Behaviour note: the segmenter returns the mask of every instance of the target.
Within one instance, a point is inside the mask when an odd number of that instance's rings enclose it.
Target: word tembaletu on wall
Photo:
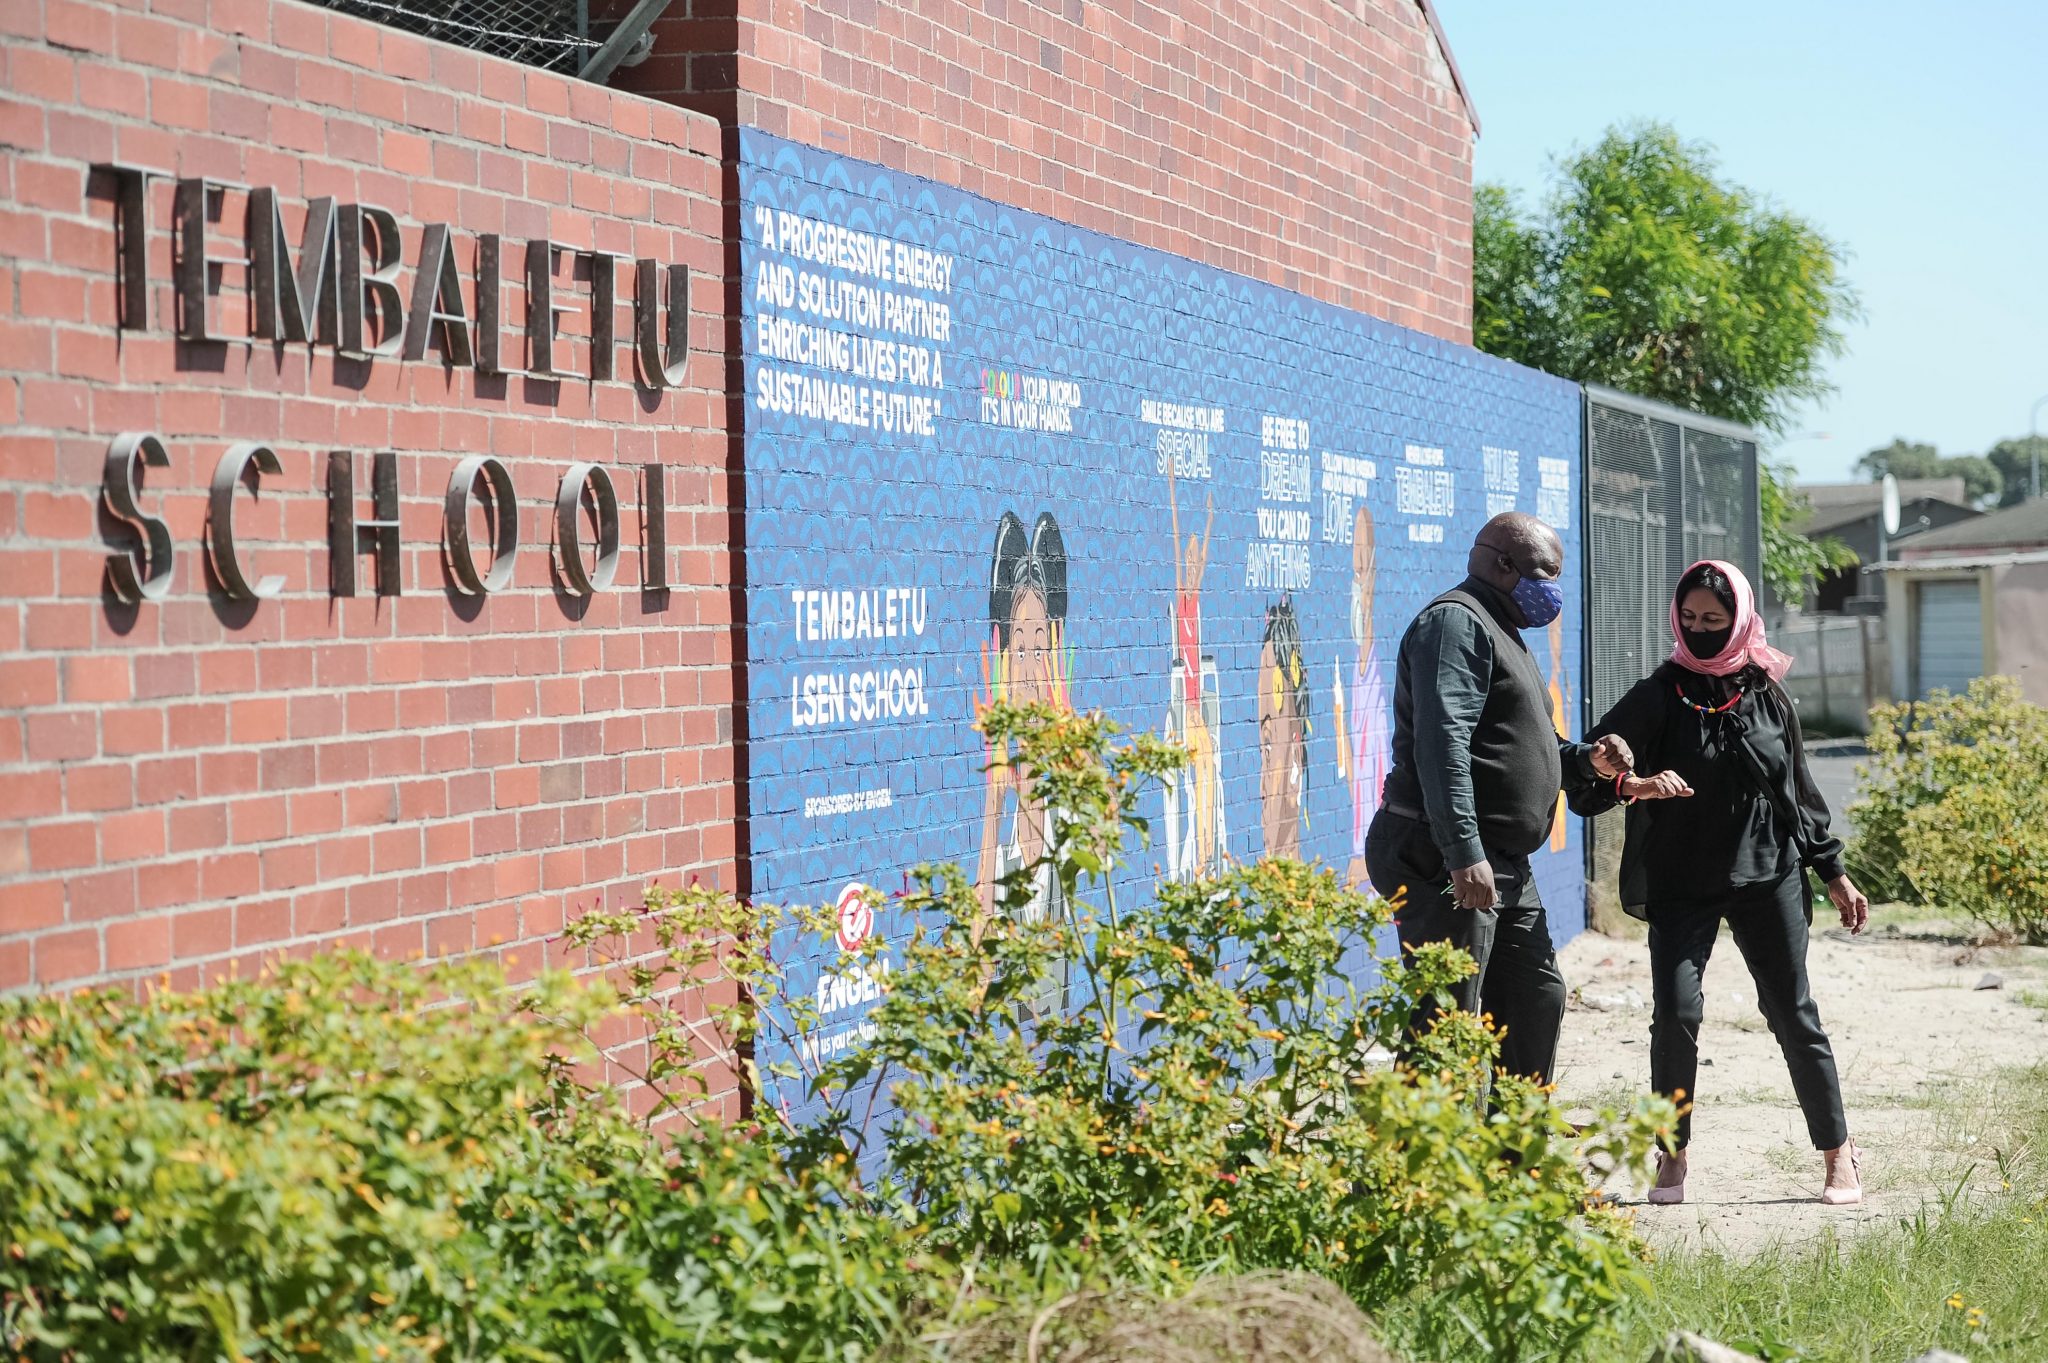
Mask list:
[[[220,254],[208,223],[233,186],[202,178],[180,178],[172,199],[174,333],[191,345],[266,341],[332,346],[341,358],[421,360],[437,338],[445,361],[490,376],[615,381],[618,263],[633,258],[636,383],[655,392],[680,385],[688,359],[688,267],[537,239],[524,243],[525,368],[507,368],[502,355],[503,239],[496,233],[476,235],[471,318],[447,224],[425,224],[409,299],[399,287],[401,232],[395,215],[380,207],[316,198],[308,202],[298,255],[294,262],[275,189],[249,189],[243,255]],[[494,456],[462,459],[447,486],[443,531],[449,573],[458,592],[480,596],[508,585],[519,540],[518,510],[509,469]],[[161,599],[169,590],[175,551],[166,522],[140,508],[144,468],[168,465],[167,451],[154,433],[124,433],[108,449],[101,490],[112,517],[135,530],[139,543],[108,558],[112,595],[129,603]],[[330,592],[355,595],[357,557],[367,536],[376,563],[378,595],[400,594],[396,453],[371,456],[371,517],[357,517],[354,453],[336,450],[328,454]],[[564,473],[555,502],[557,562],[564,590],[579,597],[609,588],[617,568],[620,511],[610,475],[601,464],[575,464]],[[240,441],[222,455],[211,482],[208,546],[218,582],[229,599],[260,600],[279,594],[282,578],[250,579],[239,560],[234,533],[235,487],[282,471],[273,449]],[[139,331],[150,327],[148,260],[151,181],[170,178],[142,168],[107,163],[115,189],[119,327]],[[588,373],[568,370],[560,319],[578,310],[557,301],[556,267],[565,255],[588,262]],[[665,491],[661,464],[643,467],[643,589],[666,589]],[[249,335],[236,337],[215,330],[211,308],[225,264],[243,268],[249,297]],[[469,543],[468,514],[478,481],[485,484],[492,508],[493,554],[488,568],[479,570]],[[584,563],[580,512],[587,499],[596,524],[596,557]]]

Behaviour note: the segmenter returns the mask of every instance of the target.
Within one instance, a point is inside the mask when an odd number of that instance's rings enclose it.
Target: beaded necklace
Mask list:
[[[1689,708],[1701,715],[1719,715],[1733,709],[1742,699],[1745,693],[1739,689],[1726,702],[1713,706],[1705,705],[1695,701],[1686,695],[1681,684],[1674,683],[1674,690],[1680,700]]]

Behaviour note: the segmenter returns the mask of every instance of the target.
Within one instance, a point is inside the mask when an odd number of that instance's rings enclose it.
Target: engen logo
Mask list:
[[[837,942],[843,952],[852,952],[858,949],[873,932],[875,915],[867,900],[868,887],[854,881],[843,888],[837,900]]]

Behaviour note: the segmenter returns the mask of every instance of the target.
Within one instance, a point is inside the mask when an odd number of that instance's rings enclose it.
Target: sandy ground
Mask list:
[[[1996,1183],[1995,1072],[2048,1059],[2048,1012],[2022,1001],[2021,994],[2048,990],[2048,950],[1974,948],[1959,930],[1886,915],[1861,939],[1817,919],[1808,963],[1821,1013],[1833,1041],[1852,1131],[1862,1148],[1866,1200],[1860,1208],[1825,1208],[1817,1203],[1823,1164],[1808,1142],[1782,1058],[1757,1009],[1753,986],[1725,927],[1706,974],[1707,1004],[1687,1203],[1674,1208],[1641,1206],[1636,1223],[1655,1245],[1702,1244],[1748,1253],[1773,1238],[1804,1239],[1830,1226],[1840,1232],[1906,1215],[1953,1187],[1975,1161],[1974,1179]],[[1646,942],[1586,933],[1559,954],[1572,995],[1559,1056],[1560,1097],[1577,1109],[1619,1101],[1647,1087],[1650,977]],[[1640,1202],[1642,1189],[1616,1187],[1624,1202]],[[1999,989],[1977,989],[1988,973],[2003,979]]]

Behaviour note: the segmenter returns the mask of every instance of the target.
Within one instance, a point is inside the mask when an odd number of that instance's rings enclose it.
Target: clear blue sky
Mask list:
[[[1785,442],[1780,451],[1808,479],[1847,479],[1858,455],[1897,436],[1934,443],[1944,454],[1978,453],[2001,437],[2025,435],[2031,402],[2048,393],[2048,4],[2033,0],[1941,4],[1804,0],[1683,5],[1607,0],[1435,0],[1482,122],[1475,175],[1534,195],[1548,183],[1551,160],[1621,120],[1652,117],[1716,148],[1724,176],[1803,216],[1848,250],[1848,276],[1861,292],[1866,316],[1849,331],[1849,351],[1829,369],[1837,393],[1799,413],[1788,433],[1830,431],[1832,439]]]

